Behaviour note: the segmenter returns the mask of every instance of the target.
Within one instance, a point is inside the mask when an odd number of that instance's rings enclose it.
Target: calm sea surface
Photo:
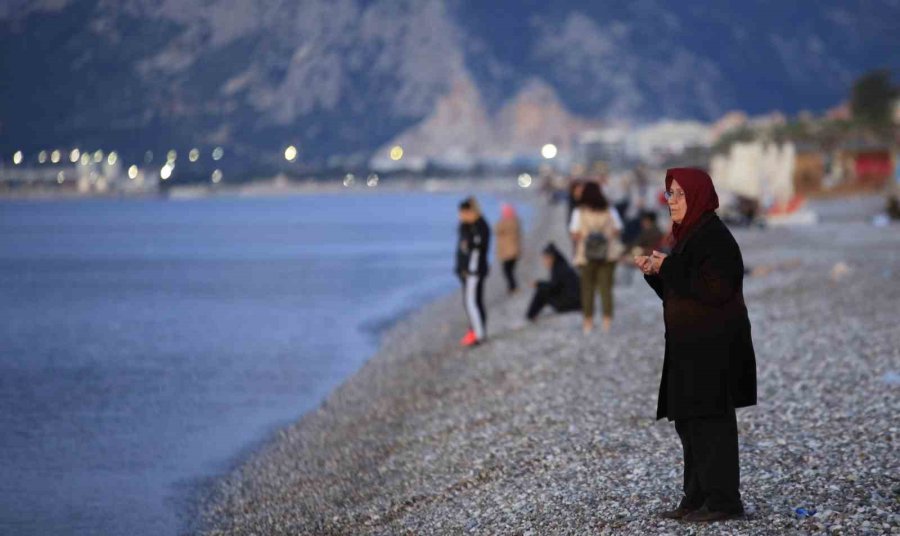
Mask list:
[[[452,274],[457,194],[363,194],[274,198],[218,198],[178,201],[152,200],[0,201],[0,534],[176,534],[188,527],[189,505],[201,482],[222,472],[279,427],[317,405],[329,391],[356,370],[378,348],[375,330],[425,301],[457,287]],[[497,199],[484,198],[487,216],[494,222],[499,211]]]

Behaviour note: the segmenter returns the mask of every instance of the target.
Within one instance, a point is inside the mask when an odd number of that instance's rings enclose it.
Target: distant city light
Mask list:
[[[147,150],[144,156],[144,160],[145,164],[149,164],[153,162],[154,155],[153,151],[149,150]]]
[[[91,155],[86,152],[81,155],[81,164],[82,166],[86,166],[90,164],[91,160]]]
[[[137,178],[138,174],[139,171],[137,166],[135,165],[131,165],[128,169],[128,177],[133,180]]]
[[[104,153],[103,151],[98,149],[98,150],[94,152],[93,156],[93,160],[95,163],[99,163],[103,161],[104,157]]]
[[[549,143],[544,145],[541,149],[541,155],[546,159],[552,159],[556,157],[558,153],[557,146],[551,143]]]
[[[57,180],[58,184],[63,184],[65,180],[65,173],[62,171],[60,171],[57,175]]]
[[[216,161],[220,160],[224,155],[224,149],[220,146],[218,146],[213,149],[212,154],[212,158],[215,162]]]
[[[402,159],[404,154],[404,149],[399,145],[395,145],[397,146],[392,147],[390,151],[390,158],[394,161],[398,161]]]
[[[212,173],[211,177],[211,181],[215,184],[217,184],[222,181],[223,175],[222,171],[219,169],[215,169]]]
[[[177,151],[174,149],[172,149],[168,151],[167,156],[167,163],[173,163],[176,161],[177,157]]]
[[[288,161],[292,162],[296,160],[298,152],[297,148],[291,144],[285,149],[284,154],[284,158]]]
[[[38,161],[41,165],[42,164],[46,163],[48,156],[48,154],[46,150],[41,150],[39,153],[38,157]]]
[[[355,176],[351,173],[347,173],[349,174],[346,174],[343,180],[343,185],[344,187],[348,187],[352,186],[355,182]]]
[[[160,169],[160,177],[162,180],[166,180],[170,178],[174,169],[174,164],[168,162]]]
[[[518,185],[522,188],[527,188],[531,186],[532,182],[532,176],[527,173],[523,173],[518,176],[517,181]]]
[[[53,150],[50,156],[50,158],[51,162],[55,164],[60,162],[61,158],[61,151],[59,150]]]
[[[20,165],[22,162],[24,158],[23,152],[20,149],[13,154],[13,161],[14,165]]]
[[[199,159],[200,153],[200,151],[196,148],[192,148],[189,153],[189,161],[191,162],[195,162]]]
[[[81,154],[79,149],[75,148],[70,151],[69,158],[71,163],[76,163],[79,161]]]
[[[107,158],[107,164],[111,166],[115,165],[118,159],[118,157],[117,152],[113,151],[111,152],[110,152]]]
[[[379,177],[378,175],[373,173],[374,174],[370,174],[367,178],[366,185],[369,187],[375,187],[377,186],[379,181]]]

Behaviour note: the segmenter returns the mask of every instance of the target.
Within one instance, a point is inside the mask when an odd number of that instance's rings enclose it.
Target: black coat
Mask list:
[[[470,224],[461,223],[458,228],[458,236],[455,267],[455,273],[462,278],[465,274],[476,275],[483,277],[487,275],[489,270],[488,255],[490,248],[491,231],[489,226],[483,217],[479,217],[474,223]]]
[[[548,302],[555,310],[562,312],[580,309],[580,289],[579,276],[556,247],[551,245],[543,253],[552,254],[554,258],[549,281],[539,281],[539,287],[547,292]]]
[[[756,367],[749,320],[742,290],[744,268],[740,250],[731,233],[715,214],[708,213],[663,262],[659,275],[644,277],[663,301],[666,336],[665,356],[658,400],[657,419],[666,417],[670,420],[720,414],[728,409],[756,405]]]

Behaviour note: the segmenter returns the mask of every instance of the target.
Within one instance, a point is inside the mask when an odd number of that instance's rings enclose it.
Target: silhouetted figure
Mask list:
[[[526,314],[527,320],[534,320],[545,306],[549,304],[557,313],[576,311],[581,308],[579,279],[574,269],[569,264],[555,245],[551,242],[543,249],[542,260],[550,275],[549,280],[536,281],[535,286],[535,292]]]
[[[643,211],[640,215],[639,219],[640,227],[639,233],[632,243],[632,250],[634,255],[649,255],[655,250],[662,250],[663,246],[664,235],[657,225],[657,217],[656,213],[649,211]]]

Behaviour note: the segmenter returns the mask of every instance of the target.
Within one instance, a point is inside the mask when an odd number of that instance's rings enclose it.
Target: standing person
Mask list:
[[[576,241],[575,263],[581,270],[581,302],[584,315],[583,330],[585,334],[591,333],[593,326],[595,291],[599,291],[601,297],[603,310],[603,328],[607,333],[610,329],[614,311],[613,302],[613,288],[616,263],[625,250],[619,238],[622,228],[622,222],[603,194],[598,184],[590,181],[584,186],[579,207],[577,230],[574,234]]]
[[[662,517],[694,522],[720,521],[742,516],[743,510],[739,490],[738,434],[735,408],[756,405],[756,367],[749,320],[742,291],[744,268],[739,245],[714,211],[718,206],[718,198],[710,178],[704,171],[688,168],[669,169],[665,180],[667,197],[673,223],[674,250],[667,256],[656,251],[650,256],[636,256],[635,261],[645,274],[645,279],[663,301],[666,346],[656,417],[673,420],[683,447],[684,463],[683,497],[677,509],[661,513]]]
[[[459,218],[460,222],[456,258],[456,272],[462,284],[464,304],[470,328],[459,343],[464,346],[477,345],[486,338],[486,317],[483,301],[483,284],[488,272],[487,252],[489,251],[490,229],[482,215],[477,200],[470,196],[459,204]]]
[[[511,204],[505,203],[501,206],[501,217],[495,227],[497,259],[502,262],[503,270],[507,283],[508,292],[512,295],[517,289],[517,282],[515,276],[515,270],[521,249],[521,235],[520,222],[514,208]]]
[[[527,320],[533,321],[545,306],[550,305],[557,313],[575,311],[581,309],[579,277],[552,241],[545,248],[542,255],[544,264],[550,274],[550,280],[536,281],[534,294],[526,315]]]

